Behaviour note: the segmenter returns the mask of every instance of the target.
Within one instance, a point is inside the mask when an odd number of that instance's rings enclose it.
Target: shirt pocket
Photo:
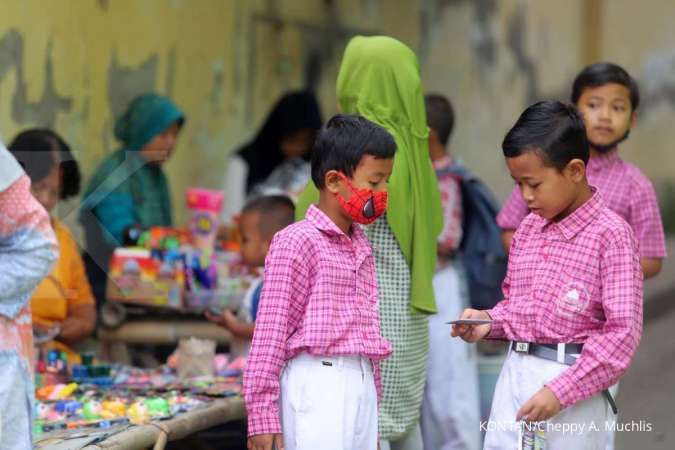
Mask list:
[[[593,282],[591,274],[575,273],[563,267],[553,279],[549,291],[551,295],[550,301],[551,305],[546,322],[548,330],[562,338],[574,338],[585,330],[592,328],[603,322],[595,316],[596,306],[594,302],[598,295],[597,288]]]

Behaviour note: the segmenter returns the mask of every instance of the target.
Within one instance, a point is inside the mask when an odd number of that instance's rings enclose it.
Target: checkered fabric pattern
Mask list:
[[[391,353],[391,346],[380,334],[378,311],[378,295],[373,256],[366,236],[358,225],[353,225],[349,237],[315,206],[311,205],[305,219],[290,226],[275,235],[266,259],[263,287],[260,300],[255,332],[244,376],[244,391],[248,415],[249,435],[281,432],[279,405],[280,384],[279,379],[284,363],[301,353],[320,356],[358,355],[370,358],[373,365],[376,388],[380,394],[380,374],[378,362]]]
[[[636,243],[628,224],[605,206],[597,190],[592,198],[567,217],[558,222],[552,222],[533,214],[528,215],[514,235],[504,287],[504,299],[488,312],[494,321],[489,338],[538,343],[584,343],[582,353],[575,364],[547,384],[565,407],[586,399],[616,383],[629,366],[639,342],[642,330],[642,275]]]
[[[590,184],[598,188],[607,206],[630,224],[636,237],[640,250],[640,255],[645,258],[655,258],[660,259],[666,257],[666,249],[664,232],[656,195],[651,183],[638,168],[622,160],[616,150],[602,155],[592,157],[589,161],[587,169],[587,176]],[[499,226],[504,229],[516,230],[529,211],[516,185],[500,212],[497,219]]]
[[[381,363],[382,379],[382,398],[379,407],[379,429],[380,437],[385,440],[395,440],[403,436],[419,421],[420,411],[426,376],[426,369],[429,341],[427,316],[414,312],[410,306],[410,269],[395,237],[389,226],[385,215],[364,229],[372,246],[377,272],[379,295],[381,330],[383,336],[393,344],[393,354]]]

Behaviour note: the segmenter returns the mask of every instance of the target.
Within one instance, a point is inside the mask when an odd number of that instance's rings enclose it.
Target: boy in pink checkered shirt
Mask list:
[[[599,190],[608,207],[628,222],[632,228],[640,248],[641,264],[646,279],[653,277],[660,272],[666,253],[664,232],[656,195],[651,182],[637,167],[622,160],[618,154],[618,145],[627,138],[636,121],[639,102],[639,92],[637,84],[623,68],[613,63],[597,63],[584,68],[577,76],[573,85],[571,99],[581,113],[585,123],[590,149],[590,158],[586,172],[589,182]],[[513,233],[529,211],[516,186],[498,216],[498,223],[504,231],[503,236],[504,244],[508,250]]]
[[[548,101],[534,104],[524,112],[506,136],[502,145],[508,168],[530,212],[513,236],[507,273],[503,284],[504,300],[488,311],[466,309],[462,319],[484,319],[492,322],[480,325],[454,325],[452,333],[471,343],[484,338],[511,340],[511,349],[502,369],[495,391],[490,420],[486,425],[485,449],[517,448],[519,423],[536,424],[544,433],[549,450],[576,448],[604,449],[607,436],[605,426],[613,400],[606,392],[629,367],[640,339],[642,328],[642,275],[636,242],[629,224],[606,206],[600,191],[587,183],[586,169],[589,153],[584,123],[575,108],[558,102]]]
[[[381,336],[376,275],[372,250],[359,223],[371,223],[385,212],[387,200],[387,183],[392,171],[396,145],[394,139],[384,128],[358,116],[339,115],[332,118],[318,136],[312,155],[312,180],[320,192],[319,205],[311,205],[304,219],[275,234],[266,259],[263,287],[252,345],[244,377],[244,392],[248,418],[249,450],[271,450],[272,446],[286,450],[344,450],[351,449],[376,450],[378,435],[378,399],[380,391],[379,362],[391,354],[391,344]]]

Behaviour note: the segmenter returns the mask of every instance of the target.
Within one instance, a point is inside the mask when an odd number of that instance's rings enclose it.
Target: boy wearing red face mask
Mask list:
[[[367,238],[359,225],[371,223],[385,212],[387,199],[387,183],[392,171],[396,146],[394,139],[385,129],[359,116],[337,115],[328,122],[315,141],[312,157],[312,180],[320,192],[319,203],[309,207],[304,219],[275,234],[265,262],[265,272],[255,331],[244,378],[244,390],[248,418],[249,450],[271,450],[273,445],[284,450],[318,449],[341,450],[352,449],[375,450],[377,446],[378,415],[377,406],[380,391],[379,362],[391,354],[391,345],[380,334],[377,284],[374,261]]]

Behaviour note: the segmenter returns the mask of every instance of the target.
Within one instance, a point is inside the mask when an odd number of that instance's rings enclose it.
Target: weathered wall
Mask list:
[[[635,1],[627,0],[532,1],[526,0],[431,0],[422,4],[427,7],[428,27],[422,28],[420,53],[424,56],[424,72],[427,88],[445,93],[451,97],[457,109],[457,129],[451,145],[454,152],[462,157],[466,163],[489,182],[501,200],[506,196],[512,185],[500,159],[500,146],[503,135],[527,105],[537,100],[555,98],[568,101],[573,78],[585,64],[605,60],[623,65],[637,80],[643,97],[638,123],[629,140],[621,145],[622,156],[640,167],[653,181],[659,193],[667,225],[675,229],[675,153],[671,149],[675,134],[672,124],[675,119],[675,31],[670,20],[675,14],[675,3],[664,0]]]
[[[421,52],[424,56],[423,72],[427,90],[445,93],[453,102],[457,115],[455,132],[451,142],[452,152],[460,156],[468,166],[490,183],[499,198],[503,199],[513,185],[506,171],[501,152],[501,142],[505,133],[526,106],[540,99],[567,96],[567,87],[579,67],[581,56],[581,38],[577,30],[580,19],[580,2],[492,0],[462,1],[432,1],[424,45]]]
[[[168,94],[185,111],[188,118],[174,157],[167,165],[179,222],[184,217],[182,191],[191,184],[220,187],[228,153],[252,134],[278,96],[288,89],[312,87],[318,91],[326,114],[335,113],[334,83],[340,56],[348,37],[358,33],[394,33],[416,46],[417,22],[405,25],[407,18],[416,17],[417,10],[414,2],[286,0],[282,1],[188,0],[98,0],[18,1],[4,2],[0,22],[0,132],[7,141],[23,128],[34,126],[53,127],[70,142],[87,178],[105,155],[117,148],[112,132],[115,118],[135,95],[150,90]],[[67,217],[74,205],[64,205],[59,212]]]
[[[345,42],[354,34],[386,33],[402,40],[419,52],[426,88],[452,97],[459,118],[451,149],[492,186],[501,200],[511,187],[500,153],[501,138],[526,105],[540,98],[567,98],[572,79],[585,62],[607,58],[622,64],[637,77],[646,100],[637,129],[622,149],[623,156],[639,164],[664,192],[673,171],[674,154],[668,144],[675,138],[670,123],[675,117],[675,32],[667,20],[675,13],[675,4],[667,1],[595,0],[266,0],[62,0],[46,2],[38,0],[5,1],[0,19],[0,133],[7,140],[26,126],[52,126],[71,143],[87,178],[101,159],[118,146],[111,133],[114,120],[134,95],[151,89],[170,95],[186,112],[188,120],[174,157],[167,165],[179,222],[184,219],[182,191],[191,184],[219,188],[228,154],[254,132],[277,97],[288,89],[311,87],[318,92],[326,117],[335,112],[335,79]],[[61,209],[66,216],[72,204]]]
[[[622,149],[623,155],[643,169],[655,183],[659,192],[666,225],[670,232],[675,232],[675,151],[672,146],[675,141],[675,48],[675,30],[672,19],[675,15],[675,3],[664,0],[653,0],[639,4],[627,0],[604,0],[602,9],[601,40],[600,44],[603,58],[615,61],[625,66],[638,80],[644,106],[640,107],[637,126]]]

